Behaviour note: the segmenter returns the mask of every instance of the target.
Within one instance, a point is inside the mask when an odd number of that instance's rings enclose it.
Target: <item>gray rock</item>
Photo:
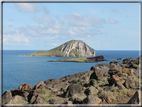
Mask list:
[[[8,100],[9,102],[12,97],[12,95],[10,91],[8,90],[4,92],[2,96],[2,105],[8,102]]]
[[[80,84],[71,84],[73,85],[69,85],[66,92],[65,97],[72,96],[75,94],[81,94],[82,92],[82,88]]]
[[[21,101],[25,100],[24,97],[17,95],[13,97],[10,99],[11,100],[6,103],[8,104],[13,104],[18,102]]]
[[[91,74],[90,79],[94,79],[99,80],[103,77],[103,72],[98,68],[99,69],[95,68],[94,72]]]

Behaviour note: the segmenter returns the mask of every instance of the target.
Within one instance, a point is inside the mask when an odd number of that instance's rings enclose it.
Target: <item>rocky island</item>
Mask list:
[[[76,58],[66,59],[53,61],[53,60],[47,62],[94,62],[107,61],[104,57],[105,56],[100,55],[102,56],[89,57],[82,57]]]
[[[27,55],[28,56],[48,56],[63,57],[91,57],[95,56],[95,50],[87,45],[86,43],[80,40],[71,40],[55,48],[48,51],[38,51],[34,53]]]
[[[142,70],[141,64],[142,60],[142,56],[139,57],[135,59],[131,58],[123,59],[123,61],[122,62],[118,61],[112,61],[108,64],[98,64],[96,65],[91,67],[89,71],[84,72],[72,75],[70,75],[63,77],[58,80],[59,79],[51,79],[43,81],[41,81],[34,86],[33,87],[26,83],[25,84],[21,84],[17,89],[14,89],[10,91],[8,90],[3,93],[2,98],[2,105],[9,104],[25,104],[24,107],[27,104],[58,104],[58,106],[62,106],[63,104],[70,105],[74,106],[74,104],[86,104],[86,106],[89,104],[100,104],[101,107],[103,103],[104,104],[140,104],[141,100],[141,95],[140,95],[142,87],[141,87],[140,83],[141,75],[140,76],[138,72]],[[133,105],[135,107],[139,105]],[[51,105],[46,105],[49,106]]]

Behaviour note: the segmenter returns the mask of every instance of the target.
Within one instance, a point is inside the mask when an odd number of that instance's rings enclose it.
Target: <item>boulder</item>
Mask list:
[[[22,101],[26,100],[24,98],[24,97],[17,95],[13,97],[10,99],[11,100],[6,103],[8,104],[12,104]]]
[[[94,72],[91,74],[90,79],[94,79],[99,80],[102,78],[103,78],[103,72],[99,69],[95,68]]]
[[[57,79],[50,79],[43,82],[47,85],[48,84],[58,84],[59,82],[59,80]]]
[[[38,87],[42,85],[40,84],[46,84],[42,81],[39,82],[35,85],[33,89],[35,89],[33,90],[40,88]]]
[[[111,103],[112,101],[113,100],[109,97],[108,97],[104,100],[108,103]]]
[[[121,74],[121,71],[119,67],[113,63],[110,63],[110,65],[108,73],[112,76],[112,75],[119,74],[117,75]]]
[[[9,100],[10,102],[10,100],[12,97],[11,92],[8,90],[6,91],[2,94],[2,105],[7,103]]]
[[[73,84],[69,85],[66,92],[65,97],[72,96],[75,94],[81,94],[82,92],[82,88],[80,84]]]
[[[103,76],[107,76],[108,74],[109,69],[109,65],[107,64],[97,64],[94,66],[92,66],[90,70],[93,70],[94,72],[95,68],[99,68],[103,73]]]
[[[28,92],[32,90],[32,86],[31,86],[28,84],[21,84],[18,89],[22,92],[27,91],[28,91]]]
[[[138,66],[139,62],[139,59],[137,58],[138,59],[128,58],[123,60],[123,64],[137,64]]]
[[[33,104],[47,104],[47,102],[39,95],[38,94],[35,98],[35,102],[34,100]]]
[[[93,79],[90,80],[90,85],[94,86],[95,85],[97,84],[97,80]]]
[[[125,88],[122,83],[123,81],[123,79],[116,75],[112,75],[112,78],[117,86],[121,89]]]
[[[85,93],[88,95],[94,95],[98,93],[98,90],[94,87],[93,86],[89,87],[89,88],[85,90]]]
[[[142,102],[140,90],[139,90],[137,91],[136,91],[132,98],[126,103],[128,104],[140,104],[140,102]]]
[[[18,88],[16,89],[11,90],[12,96],[18,95],[22,96],[23,94],[22,90],[21,92]]]
[[[75,98],[73,102],[73,104],[82,104],[84,102],[79,98]]]
[[[28,97],[29,93],[28,92],[24,92],[23,95],[23,96],[26,102],[27,100],[28,102]]]
[[[124,84],[126,88],[136,88],[137,86],[137,85],[134,79],[132,79],[136,77],[130,76],[129,75]]]
[[[87,100],[88,99],[87,105],[88,104],[99,104],[103,101],[101,99],[95,96],[88,96]]]
[[[55,84],[53,85],[52,90],[57,91],[58,91],[62,88],[64,88],[68,86],[67,82],[61,82],[57,84]]]
[[[129,75],[133,75],[135,72],[133,69],[125,68],[123,68],[122,72]]]
[[[51,99],[49,100],[50,104],[59,104],[57,100],[55,99]]]

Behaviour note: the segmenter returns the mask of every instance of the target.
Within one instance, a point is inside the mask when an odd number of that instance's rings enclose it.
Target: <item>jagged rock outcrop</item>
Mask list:
[[[48,51],[38,51],[35,53],[27,55],[28,56],[51,56],[66,57],[90,57],[95,56],[95,50],[87,45],[86,43],[80,40],[72,40],[70,41],[69,41],[63,44],[62,45]]]

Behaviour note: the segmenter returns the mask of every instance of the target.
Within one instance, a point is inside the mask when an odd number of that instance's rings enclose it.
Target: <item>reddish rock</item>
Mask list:
[[[18,89],[23,92],[26,91],[31,91],[32,89],[32,87],[28,84],[21,84]]]
[[[129,75],[133,75],[135,72],[133,69],[125,68],[124,69],[123,67],[122,72]]]
[[[16,89],[11,90],[12,96],[19,95],[21,95],[21,97],[23,93],[22,90],[21,92],[18,88]]]
[[[107,97],[105,101],[108,103],[111,103],[112,101],[113,100],[109,97]]]
[[[116,75],[112,75],[112,79],[116,82],[114,83],[118,85],[117,86],[121,89],[125,88],[122,83],[123,81],[123,79]]]
[[[42,81],[39,82],[35,85],[33,89],[34,89],[34,90],[39,88],[41,85],[42,84],[46,84]]]

